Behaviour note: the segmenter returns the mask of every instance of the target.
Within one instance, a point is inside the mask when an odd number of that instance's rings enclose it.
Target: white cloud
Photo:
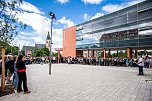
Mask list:
[[[52,48],[53,46],[52,50],[55,51],[55,48],[62,48],[62,29],[53,29],[52,34],[52,43],[53,41]]]
[[[109,13],[122,9],[124,6],[123,5],[119,5],[115,4],[116,5],[112,4],[109,4],[105,6],[101,9],[104,11],[108,12]]]
[[[133,0],[127,3],[129,7],[130,6],[144,1],[146,0]]]
[[[83,19],[86,21],[88,21],[99,17],[104,15],[105,14],[99,12],[97,13],[93,16],[92,17],[90,16],[86,13],[83,15]]]
[[[35,6],[29,3],[24,1],[23,3],[18,5],[20,9],[21,8],[23,10],[30,12],[38,13],[39,14],[43,14],[43,12],[42,12]]]
[[[83,19],[86,21],[90,20],[91,16],[89,16],[86,12],[83,16]]]
[[[94,17],[93,15],[90,20],[97,18],[104,15],[103,13],[96,13]]]
[[[46,34],[50,29],[50,20],[44,16],[36,13],[30,13],[24,12],[22,13],[18,13],[16,17],[20,20],[18,21],[21,21],[25,24],[32,27],[34,31],[35,31],[39,34]]]
[[[16,37],[15,38],[12,42],[12,45],[17,46],[20,48],[21,51],[22,47],[26,45],[27,46],[34,46],[35,42],[35,39],[34,41],[32,36],[35,36],[34,33],[28,33],[22,32]],[[31,41],[32,41],[32,42],[31,43]]]
[[[13,45],[15,45],[19,46],[19,43],[21,48],[23,48],[21,47],[25,45],[34,46],[36,42],[37,43],[45,44],[46,39],[48,31],[50,31],[50,18],[46,18],[48,17],[44,16],[44,13],[40,11],[37,7],[27,2],[23,2],[23,4],[21,4],[19,8],[24,10],[24,12],[20,12],[18,11],[16,16],[18,19],[18,20],[31,27],[34,30],[30,30],[30,32],[22,32],[12,41]],[[53,24],[53,29],[52,33],[53,37],[52,36],[53,42],[52,49],[57,48],[62,48],[62,28],[56,29]],[[63,17],[55,22],[59,23],[58,24],[66,26],[64,27],[69,27],[74,26],[74,22],[69,19],[66,19],[66,17]]]
[[[57,0],[55,1],[62,3],[60,4],[64,4],[68,2],[70,0]]]
[[[99,4],[104,0],[80,0],[86,4]]]
[[[66,17],[62,17],[61,19],[57,21],[57,22],[61,24],[65,24],[64,28],[65,27],[71,27],[75,25],[74,22],[69,19],[66,19]]]
[[[33,38],[35,41],[35,43],[45,43],[45,41],[41,38],[43,37],[33,37]]]
[[[124,8],[138,3],[146,0],[134,0],[132,1],[119,4],[108,4],[102,7],[102,10],[108,13],[110,13]]]
[[[50,29],[50,19],[44,16],[44,13],[40,11],[37,7],[29,3],[24,1],[23,3],[19,5],[19,8],[25,11],[26,12],[19,12],[19,10],[16,16],[18,19],[20,21],[27,25],[32,27],[35,32],[39,34],[46,34]]]

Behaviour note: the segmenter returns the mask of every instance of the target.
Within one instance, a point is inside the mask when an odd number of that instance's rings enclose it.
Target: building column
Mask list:
[[[60,51],[58,51],[58,63],[60,63]]]
[[[89,50],[88,48],[87,57],[89,57]]]
[[[94,58],[94,50],[92,50],[92,58]]]
[[[117,58],[119,56],[118,49],[117,50]]]
[[[138,52],[136,48],[135,53],[135,58],[137,58],[137,57]]]
[[[127,51],[127,56],[130,60],[132,57],[132,48],[129,48],[128,46]]]
[[[111,49],[109,49],[108,54],[108,58],[111,58]]]
[[[104,57],[102,58],[106,59],[106,48],[104,48]]]

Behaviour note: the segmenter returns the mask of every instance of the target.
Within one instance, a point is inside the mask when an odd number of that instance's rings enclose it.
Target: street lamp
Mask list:
[[[52,55],[51,51],[52,45],[52,31],[53,19],[56,19],[55,14],[52,12],[49,13],[49,14],[51,18],[51,31],[50,35],[51,33],[50,37],[51,35],[50,42],[50,58],[49,69],[49,73],[51,76],[51,65]]]

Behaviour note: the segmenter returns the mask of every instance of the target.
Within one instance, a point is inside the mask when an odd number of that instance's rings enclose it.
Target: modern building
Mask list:
[[[75,57],[79,56],[88,57],[95,57],[97,52],[97,51],[101,51],[105,52],[103,58],[106,58],[106,51],[108,51],[108,57],[110,58],[111,51],[113,50],[117,51],[118,50],[126,50],[127,52],[127,56],[132,59],[132,54],[133,50],[137,55],[137,51],[143,49],[152,49],[152,0],[146,0],[142,2],[125,8],[106,15],[100,17],[83,23],[77,25],[63,30],[63,57],[67,57],[70,56]]]

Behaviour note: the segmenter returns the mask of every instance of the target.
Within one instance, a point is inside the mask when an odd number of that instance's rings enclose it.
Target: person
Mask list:
[[[15,90],[17,90],[18,82],[19,79],[18,78],[17,70],[16,66],[17,58],[14,60],[16,60],[14,64],[14,71],[13,84]]]
[[[2,57],[0,55],[0,73],[1,75],[2,67]]]
[[[150,57],[146,56],[145,61],[145,68],[149,68],[149,58]]]
[[[71,64],[71,57],[69,55],[68,60],[68,64]]]
[[[139,74],[137,75],[144,75],[143,71],[144,63],[144,59],[141,57],[143,56],[141,56],[138,61]]]
[[[24,63],[25,59],[23,56],[24,55],[19,55],[17,61],[16,68],[17,66],[17,71],[19,79],[18,83],[17,92],[19,93],[23,91],[21,86],[23,81],[23,87],[25,95],[26,94],[31,92],[28,90],[27,83],[26,70],[25,61]]]
[[[6,71],[7,75],[6,73],[7,79],[6,85],[7,84],[11,84],[11,80],[10,79],[14,72],[14,61],[13,56],[8,56],[8,58],[5,63],[6,69]]]

